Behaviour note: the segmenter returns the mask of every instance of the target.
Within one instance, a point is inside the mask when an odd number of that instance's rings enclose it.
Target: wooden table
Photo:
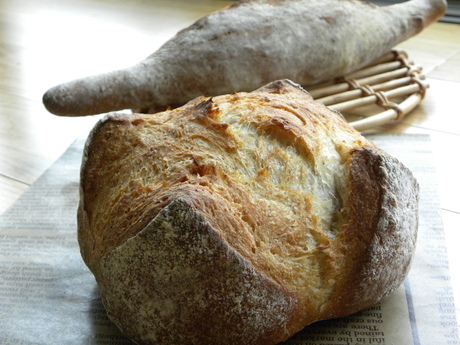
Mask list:
[[[0,212],[5,211],[65,150],[76,138],[86,133],[100,117],[68,118],[52,116],[43,108],[41,101],[42,94],[51,86],[80,77],[127,66],[136,63],[154,51],[168,38],[203,15],[231,3],[231,1],[166,1],[70,0],[64,1],[42,0],[3,0],[0,4]],[[452,273],[452,282],[456,296],[458,315],[460,302],[460,252],[457,247],[460,242],[460,165],[459,161],[460,133],[460,25],[437,23],[398,47],[408,52],[411,59],[422,65],[431,86],[422,104],[399,124],[380,128],[381,132],[410,133],[425,133],[431,136],[438,178],[439,193]]]

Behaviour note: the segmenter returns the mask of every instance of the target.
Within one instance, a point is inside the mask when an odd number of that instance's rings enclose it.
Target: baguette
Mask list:
[[[409,269],[414,251],[418,224],[418,184],[409,170],[401,163],[381,150],[348,125],[340,114],[316,102],[299,86],[286,79],[269,84],[253,92],[198,98],[176,109],[149,115],[144,114],[108,115],[96,125],[86,143],[81,172],[80,204],[78,211],[78,234],[82,257],[96,278],[103,302],[111,319],[124,333],[139,344],[275,344],[287,339],[312,322],[348,315],[369,307],[384,299],[402,283]]]
[[[305,86],[340,77],[365,66],[389,51],[399,43],[416,34],[443,15],[446,9],[446,0],[413,0],[405,3],[382,7],[355,0],[256,0],[242,1],[204,17],[180,32],[151,55],[136,65],[120,70],[76,80],[53,87],[44,94],[43,103],[49,111],[58,115],[75,116],[101,113],[123,109],[133,109],[137,112],[151,113],[179,106],[201,95],[211,96],[241,91],[252,91],[272,81],[286,78]]]

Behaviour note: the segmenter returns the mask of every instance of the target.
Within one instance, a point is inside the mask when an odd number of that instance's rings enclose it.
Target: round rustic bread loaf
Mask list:
[[[418,217],[418,185],[410,171],[397,160],[381,150],[348,125],[341,115],[314,101],[303,89],[288,80],[274,82],[253,92],[198,98],[179,108],[155,114],[109,115],[96,126],[87,141],[81,173],[81,199],[78,212],[79,241],[83,258],[95,276],[109,317],[128,336],[140,344],[275,344],[290,337],[307,325],[318,320],[344,316],[369,307],[385,298],[401,284],[409,269],[415,246]]]

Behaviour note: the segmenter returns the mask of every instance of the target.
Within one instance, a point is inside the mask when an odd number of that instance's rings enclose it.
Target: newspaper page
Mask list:
[[[76,209],[78,202],[79,170],[84,140],[80,139],[73,144],[58,161],[35,182],[14,205],[0,217],[0,344],[6,345],[15,344],[66,344],[73,345],[132,344],[107,318],[94,278],[82,261],[77,241],[76,226]],[[431,165],[429,137],[421,135],[396,135],[380,134],[369,137],[381,147],[398,158],[413,171],[421,186],[420,221],[418,245],[414,262],[409,276],[401,287],[381,304],[345,318],[319,322],[309,326],[289,340],[283,345],[359,345],[363,344],[420,345],[435,345],[460,344],[453,297],[450,281],[449,267],[437,193],[435,171]]]

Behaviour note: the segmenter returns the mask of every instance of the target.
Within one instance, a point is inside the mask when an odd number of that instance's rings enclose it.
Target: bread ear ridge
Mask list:
[[[331,293],[331,299],[325,306],[327,318],[342,317],[370,307],[381,301],[399,287],[406,277],[411,265],[416,244],[418,224],[418,196],[419,186],[409,169],[396,159],[376,147],[363,147],[354,151],[349,165],[347,210],[348,214],[340,232],[330,246],[339,266],[336,286]]]

